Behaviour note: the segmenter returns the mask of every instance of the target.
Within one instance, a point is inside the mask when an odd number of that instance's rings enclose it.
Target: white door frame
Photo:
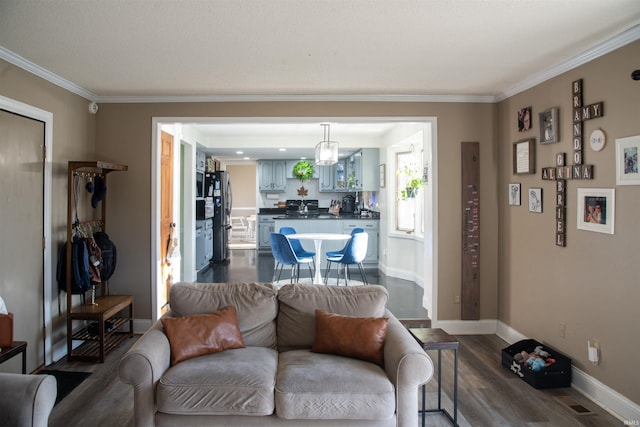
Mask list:
[[[43,314],[45,333],[44,339],[45,355],[44,365],[53,364],[52,339],[52,331],[53,325],[51,309],[52,299],[52,252],[51,207],[52,173],[53,121],[53,113],[38,108],[0,95],[0,109],[32,119],[43,122],[45,126],[44,142],[45,146],[44,167],[43,227],[45,247],[43,253]]]
[[[151,178],[151,278],[152,322],[159,318],[160,310],[158,306],[157,283],[160,276],[160,267],[158,245],[160,209],[160,190],[159,186],[160,174],[160,130],[163,125],[190,123],[214,123],[221,124],[236,123],[269,122],[278,123],[332,121],[360,123],[393,122],[423,122],[427,121],[431,123],[431,153],[425,153],[426,158],[430,159],[429,186],[427,190],[431,197],[424,197],[425,227],[432,232],[424,237],[424,295],[423,304],[427,310],[432,321],[437,321],[438,312],[437,308],[438,288],[437,284],[438,270],[438,233],[437,198],[438,194],[437,165],[437,120],[433,117],[388,117],[225,117],[152,117],[151,142],[152,173]],[[184,230],[186,250],[193,258],[186,255],[183,261],[186,266],[190,265],[195,257],[195,239],[189,242],[189,238],[195,234],[195,222],[190,222],[193,215],[188,211],[189,206],[185,206]],[[192,155],[185,151],[184,172],[186,178],[195,174],[195,141],[189,141],[181,135],[174,135],[178,141],[193,149]],[[194,182],[184,179],[185,200],[195,200]],[[191,281],[196,279],[183,278],[183,280]],[[194,194],[190,199],[188,194]],[[184,271],[191,271],[186,267]]]

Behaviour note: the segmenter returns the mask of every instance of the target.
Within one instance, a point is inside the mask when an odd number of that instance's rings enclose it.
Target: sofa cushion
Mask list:
[[[277,288],[270,284],[252,283],[195,283],[179,282],[170,287],[170,298],[171,316],[183,316],[210,313],[230,305],[236,309],[239,327],[246,345],[276,348],[276,326],[275,321],[278,309],[276,300]]]
[[[166,334],[170,344],[171,352],[171,366],[180,362],[197,356],[245,347],[239,328],[234,306],[228,306],[221,310],[208,314],[193,315],[176,318],[168,317],[161,319]]]
[[[159,381],[157,388],[157,411],[169,414],[202,415],[271,415],[274,410],[274,390],[278,356],[276,350],[260,347],[247,347],[203,356],[187,360],[168,369]]]
[[[377,285],[350,287],[342,287],[315,285],[288,284],[283,286],[278,293],[278,298],[280,309],[278,316],[278,348],[281,352],[296,349],[310,349],[315,340],[315,310],[319,309],[338,314],[362,317],[381,317],[385,314],[385,310],[388,299],[388,292],[384,287]]]
[[[288,419],[360,419],[371,420],[392,418],[395,412],[395,389],[382,368],[372,363],[336,355],[312,353],[308,350],[295,350],[280,353],[279,358],[275,394],[276,415]]]
[[[383,357],[384,343],[389,318],[355,317],[335,314],[320,310],[316,310],[316,337],[311,352],[336,354],[348,357],[352,357],[371,362],[383,366]]]

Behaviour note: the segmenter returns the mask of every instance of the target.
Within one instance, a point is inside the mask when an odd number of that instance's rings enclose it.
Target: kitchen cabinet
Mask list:
[[[335,165],[327,166],[319,166],[319,192],[337,192],[346,191],[347,175],[345,160],[340,160]]]
[[[318,166],[319,172],[319,181],[318,186],[319,192],[333,192],[335,187],[335,180],[334,175],[335,165],[328,166]]]
[[[273,218],[273,214],[266,214],[262,215],[258,215],[258,234],[257,247],[258,251],[265,252],[271,252],[270,234],[275,231],[274,225],[275,221]]]
[[[285,160],[260,160],[258,163],[259,191],[264,192],[285,192],[287,187],[286,170],[287,165]]]
[[[379,191],[379,149],[375,148],[363,148],[348,158],[346,162],[347,184],[347,191]]]

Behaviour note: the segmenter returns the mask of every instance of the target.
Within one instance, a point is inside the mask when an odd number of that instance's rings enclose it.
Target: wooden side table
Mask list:
[[[437,408],[431,409],[426,409],[426,383],[422,387],[422,409],[420,412],[422,415],[422,426],[425,427],[425,417],[426,413],[438,412],[443,414],[457,427],[457,408],[458,386],[458,354],[459,342],[440,328],[408,328],[410,332],[422,347],[425,350],[438,350],[438,404]],[[442,366],[441,350],[454,350],[454,385],[453,408],[453,416],[445,409],[441,406],[442,374],[441,376]]]
[[[27,342],[21,341],[13,341],[12,346],[10,347],[3,347],[0,352],[0,364],[10,359],[20,353],[22,353],[22,374],[26,374],[26,356]]]

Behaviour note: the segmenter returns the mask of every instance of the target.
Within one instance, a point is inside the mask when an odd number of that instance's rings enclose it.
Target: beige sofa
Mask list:
[[[55,404],[57,393],[57,382],[54,376],[48,375],[30,375],[7,373],[0,373],[0,425],[5,426],[38,427],[47,427],[49,416]]]
[[[166,315],[176,317],[207,313],[232,305],[237,312],[238,324],[246,347],[192,358],[170,366],[170,344],[159,319],[126,354],[120,362],[119,373],[121,380],[134,388],[135,422],[137,426],[314,426],[391,426],[414,427],[418,425],[418,386],[429,381],[433,373],[432,361],[403,326],[386,308],[388,297],[386,289],[380,286],[341,287],[291,284],[278,289],[270,284],[245,283],[233,284],[207,284],[179,283],[172,286],[170,294],[171,311]],[[315,309],[349,316],[389,318],[383,352],[384,367],[365,361],[340,355],[311,352],[315,337]]]

